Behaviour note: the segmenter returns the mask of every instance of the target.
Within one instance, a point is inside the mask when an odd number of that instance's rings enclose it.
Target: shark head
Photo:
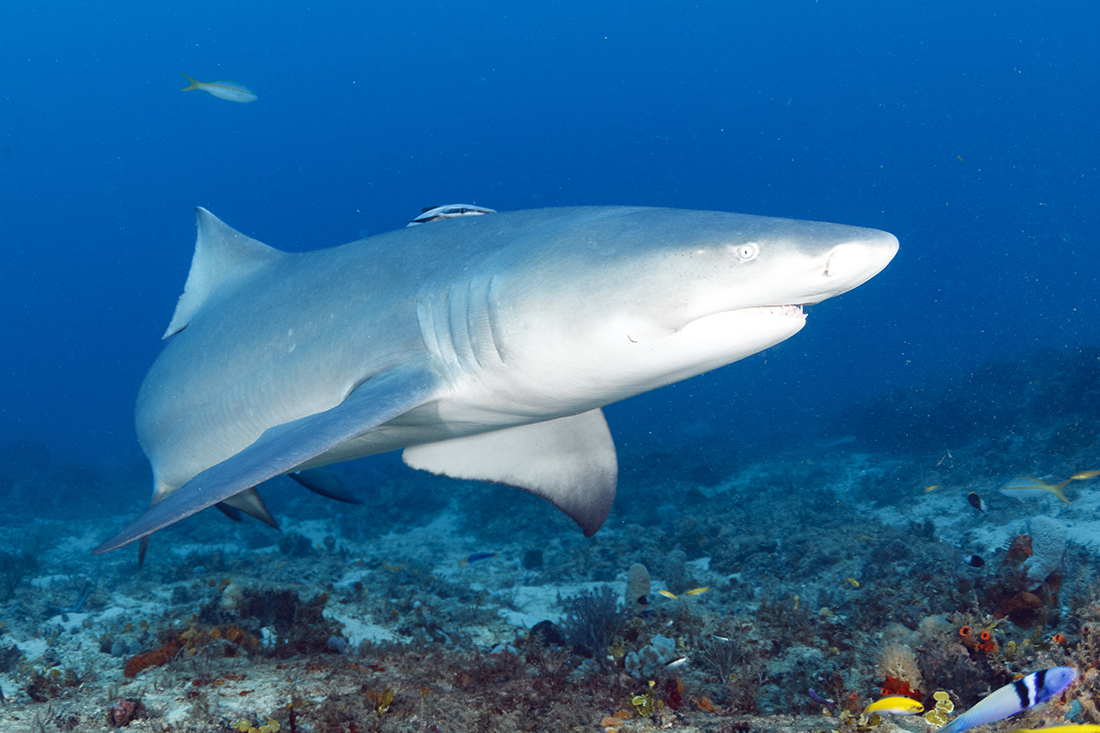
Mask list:
[[[758,352],[791,337],[805,325],[804,308],[858,287],[883,269],[898,251],[897,238],[885,232],[851,226],[724,213],[658,209],[596,209],[572,214],[567,228],[550,221],[497,253],[486,270],[486,321],[498,348],[501,368],[466,371],[480,380],[499,381],[492,390],[507,395],[512,409],[522,409],[529,403],[543,413],[552,402],[562,415],[596,407],[715,369]]]

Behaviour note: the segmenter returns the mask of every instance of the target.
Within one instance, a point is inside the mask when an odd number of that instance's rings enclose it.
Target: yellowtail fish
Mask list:
[[[238,82],[222,80],[207,82],[201,82],[181,72],[180,72],[191,84],[179,91],[203,90],[218,98],[230,101],[245,103],[255,101],[258,97],[246,87]]]
[[[1088,470],[1075,473],[1071,478],[1071,480],[1084,480],[1094,478],[1100,475],[1100,470]]]
[[[850,577],[845,577],[845,581],[849,582],[854,588],[858,588],[860,587],[860,583],[856,580],[855,579]]]
[[[881,715],[895,715],[904,716],[920,714],[924,709],[921,703],[908,697],[900,696],[888,696],[874,702],[867,706],[863,712],[864,716],[873,713]]]
[[[940,488],[940,485],[933,485],[928,487],[923,491],[926,493],[930,492],[936,489]]]
[[[709,590],[709,586],[705,587],[701,587],[693,589],[686,591],[685,596],[694,596],[703,594]]]
[[[489,559],[497,556],[497,552],[481,552],[477,553],[474,553],[461,560],[461,565],[466,565]]]
[[[1056,484],[1046,484],[1036,479],[1028,477],[1016,477],[999,490],[1004,495],[1020,499],[1042,497],[1052,494],[1067,504],[1073,504],[1064,494],[1063,489],[1073,478]]]
[[[1050,725],[1046,727],[1016,727],[1008,733],[1100,733],[1100,725],[1093,725],[1090,723],[1079,725]]]
[[[679,596],[674,594],[669,591],[663,589],[656,591],[661,595],[668,598],[676,600],[680,600]]]

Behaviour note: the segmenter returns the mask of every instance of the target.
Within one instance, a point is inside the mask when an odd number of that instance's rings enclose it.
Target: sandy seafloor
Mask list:
[[[1070,483],[1071,506],[1052,496],[1017,502],[996,492],[1013,474],[990,469],[1030,466],[1051,482],[1100,466],[1094,437],[1054,454],[1048,449],[1060,427],[1037,429],[1015,455],[995,455],[987,441],[916,456],[863,452],[852,440],[730,456],[720,438],[689,446],[656,443],[619,445],[622,475],[615,512],[591,540],[549,505],[516,489],[437,478],[377,459],[341,465],[335,471],[365,502],[352,507],[312,496],[284,478],[262,488],[281,525],[281,533],[251,521],[236,525],[212,510],[154,535],[145,567],[137,571],[134,545],[101,557],[88,552],[136,514],[101,505],[92,494],[67,507],[50,504],[65,480],[147,495],[142,465],[60,470],[39,465],[14,484],[2,533],[7,590],[0,631],[0,731],[112,730],[111,706],[137,705],[129,730],[182,731],[275,730],[319,731],[598,730],[802,731],[935,730],[921,716],[859,722],[858,712],[879,695],[888,671],[904,676],[929,708],[936,689],[950,692],[958,713],[1019,674],[1065,663],[1079,668],[1079,682],[1064,697],[1017,720],[983,729],[1007,730],[1066,719],[1097,723],[1100,594],[1096,589],[1100,543],[1100,478]],[[531,627],[548,620],[566,628],[567,598],[607,586],[625,613],[609,647],[591,653],[559,639],[532,638]],[[1040,514],[1066,526],[1068,541],[1053,573],[1040,584],[1026,579],[1020,558],[1007,550]],[[675,641],[675,649],[642,674],[627,673],[627,655],[644,651],[658,634]],[[638,562],[652,574],[648,605],[625,608],[627,571]],[[988,629],[997,648],[983,651],[959,636],[964,625],[976,636]],[[160,649],[162,658],[128,678],[124,672],[137,656]],[[810,687],[839,705],[831,716],[806,693]],[[980,513],[966,499],[973,490],[989,505]],[[1019,593],[1030,593],[1041,605],[1020,609]],[[461,560],[482,551],[497,555],[467,565]],[[962,562],[968,554],[984,558],[981,569]],[[22,455],[7,451],[9,475]]]

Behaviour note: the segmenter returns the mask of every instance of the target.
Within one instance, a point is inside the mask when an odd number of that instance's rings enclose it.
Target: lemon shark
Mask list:
[[[735,362],[793,336],[806,324],[803,308],[853,289],[881,271],[897,253],[898,241],[888,232],[842,225],[728,213],[641,207],[581,207],[530,210],[461,217],[377,235],[341,246],[303,253],[280,252],[229,227],[203,208],[197,208],[198,238],[188,279],[164,338],[169,339],[140,387],[136,408],[137,436],[153,467],[153,506],[93,552],[108,552],[148,535],[212,505],[274,523],[254,487],[269,478],[401,448],[406,465],[450,477],[506,483],[545,498],[576,521],[587,537],[598,531],[610,512],[617,484],[617,456],[601,407]]]

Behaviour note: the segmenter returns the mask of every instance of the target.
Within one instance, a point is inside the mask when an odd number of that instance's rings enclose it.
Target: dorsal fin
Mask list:
[[[172,320],[162,338],[167,338],[185,328],[213,291],[237,280],[264,265],[282,257],[283,253],[235,230],[202,207],[196,207],[198,232],[195,251],[183,294],[179,298]]]

